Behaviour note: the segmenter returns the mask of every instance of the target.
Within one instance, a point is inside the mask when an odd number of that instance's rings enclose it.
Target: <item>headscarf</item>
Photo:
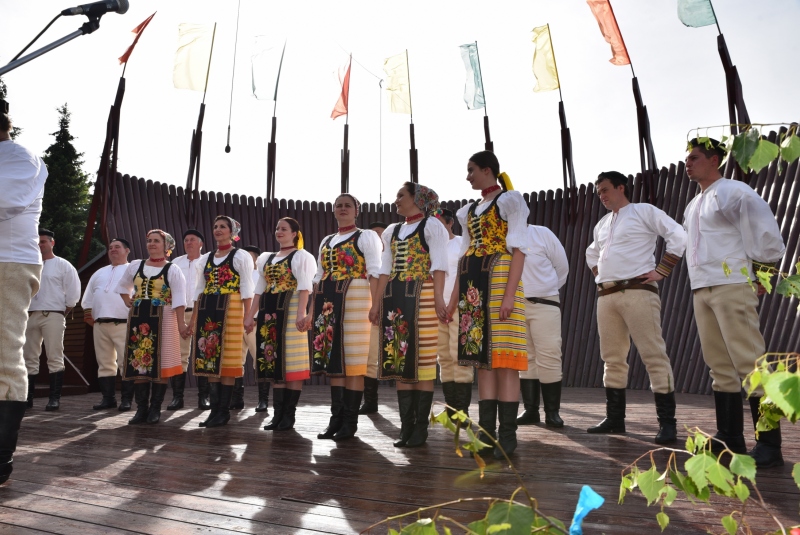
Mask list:
[[[414,201],[415,205],[427,215],[432,215],[438,217],[440,213],[439,195],[432,189],[420,184],[415,184],[415,188]]]
[[[231,233],[232,241],[239,241],[239,234],[241,230],[241,224],[237,221],[231,217],[226,215],[222,215],[221,217],[226,219],[229,223],[231,229]]]
[[[343,196],[345,196],[350,197],[353,202],[354,202],[356,214],[355,212],[355,218],[356,216],[357,218],[361,211],[361,204],[358,200],[353,194],[345,192],[346,193],[341,193],[337,198],[337,199]]]
[[[176,245],[174,238],[168,233],[160,229],[154,229],[147,232],[146,237],[153,233],[156,233],[160,235],[164,241],[165,245],[165,254],[168,258],[174,250]]]

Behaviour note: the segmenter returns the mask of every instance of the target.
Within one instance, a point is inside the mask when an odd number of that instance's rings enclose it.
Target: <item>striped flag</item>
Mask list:
[[[616,20],[609,2],[609,0],[587,0],[587,3],[592,11],[599,25],[601,33],[606,41],[611,45],[613,56],[609,61],[613,64],[618,65],[630,65],[630,60]]]
[[[540,92],[554,90],[560,87],[559,81],[551,39],[549,26],[546,25],[533,28],[533,36],[532,40],[535,46],[532,67],[533,73],[536,79],[537,83],[533,90],[535,92]]]
[[[132,43],[125,52],[119,59],[120,64],[123,64],[127,62],[130,56],[140,37],[144,30],[153,18],[157,12],[155,12],[132,30],[132,33],[136,34],[134,39]]]

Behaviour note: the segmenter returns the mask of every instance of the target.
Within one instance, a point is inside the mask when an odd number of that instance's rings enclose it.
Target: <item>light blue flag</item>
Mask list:
[[[716,24],[716,20],[712,5],[710,0],[677,0],[678,17],[686,27],[701,27]]]
[[[584,485],[581,490],[579,498],[569,531],[569,535],[582,535],[582,521],[591,511],[600,507],[604,502],[604,498],[594,491],[591,487]]]
[[[466,71],[466,79],[464,95],[464,101],[466,102],[468,109],[478,109],[485,108],[485,100],[477,48],[477,42],[468,44],[460,45],[461,55],[465,65]]]

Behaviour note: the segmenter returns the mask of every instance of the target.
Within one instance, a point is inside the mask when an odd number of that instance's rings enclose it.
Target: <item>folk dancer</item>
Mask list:
[[[352,194],[342,193],[334,202],[334,215],[338,224],[338,232],[323,239],[319,251],[317,272],[314,278],[314,306],[312,330],[312,374],[327,374],[331,385],[331,418],[326,429],[317,435],[318,439],[346,440],[352,438],[357,430],[359,408],[362,397],[370,344],[370,328],[369,313],[379,274],[381,250],[380,239],[374,231],[358,229],[355,222],[361,206]]]
[[[216,427],[226,425],[230,418],[230,406],[235,380],[244,376],[242,357],[244,346],[244,313],[249,308],[254,288],[251,274],[254,268],[251,255],[242,249],[233,248],[233,242],[239,239],[241,225],[230,216],[220,215],[214,219],[213,230],[217,248],[215,252],[202,255],[198,264],[198,274],[196,292],[197,298],[192,317],[195,339],[193,366],[195,375],[208,377],[209,383],[211,411],[207,419],[199,424],[200,427]]]
[[[470,367],[458,365],[458,321],[438,322],[437,360],[439,367],[439,373],[446,404],[457,410],[461,410],[468,414],[472,396],[472,390],[474,379],[474,370]],[[458,265],[463,241],[463,237],[453,233],[453,228],[455,221],[455,214],[450,209],[442,209],[440,220],[448,231],[449,240],[446,247],[448,267],[446,275],[443,295],[445,306],[449,307],[455,285],[458,279]]]
[[[246,366],[248,352],[250,353],[254,371],[256,368],[256,342],[255,331],[251,330],[249,333],[245,328],[242,362],[243,366]],[[231,410],[242,410],[244,407],[244,377],[235,379],[231,402],[229,408]],[[248,245],[241,248],[250,254],[254,268],[255,268],[258,257],[262,254],[260,248],[254,245]],[[259,402],[256,408],[256,412],[265,412],[267,404],[266,401],[262,402],[263,399],[261,383],[257,383],[259,386]],[[254,289],[260,277],[258,270],[259,269],[254,269],[251,274]],[[252,308],[256,305],[252,303],[251,308],[253,319],[258,312]],[[258,410],[261,405],[263,405],[263,410]],[[267,383],[267,390],[269,387],[269,383]],[[268,389],[266,394],[268,397]]]
[[[561,428],[565,425],[559,414],[561,397],[562,375],[562,338],[561,334],[562,320],[560,305],[559,290],[566,282],[569,271],[567,256],[563,246],[554,233],[546,227],[528,224],[524,267],[522,277],[525,299],[525,314],[527,325],[528,370],[520,373],[521,392],[525,411],[517,420],[517,425],[528,425],[540,422],[539,410],[540,394],[544,405],[546,427]]]
[[[277,222],[275,236],[281,251],[261,254],[257,262],[259,276],[256,286],[252,308],[256,308],[256,319],[254,323],[252,312],[246,315],[245,331],[256,334],[256,351],[254,355],[258,384],[274,382],[273,401],[274,411],[272,421],[264,426],[265,430],[288,430],[294,427],[297,408],[304,380],[310,378],[310,335],[311,315],[308,310],[309,296],[314,287],[312,282],[316,269],[316,263],[313,255],[303,249],[304,245],[299,223],[294,218],[284,217]]]
[[[743,378],[754,369],[755,360],[765,352],[765,341],[759,330],[758,294],[750,288],[742,268],[755,280],[754,272],[758,267],[775,265],[785,254],[785,246],[781,233],[770,207],[748,184],[723,178],[718,168],[725,154],[716,140],[709,140],[711,148],[694,138],[690,143],[691,149],[685,160],[687,176],[700,187],[700,193],[687,204],[684,216],[684,226],[688,234],[687,261],[693,297],[694,312],[704,360],[710,369],[716,410],[717,432],[714,437],[736,453],[746,453],[741,395]],[[760,469],[783,465],[781,432],[778,426],[771,430],[757,433],[755,447],[749,452]],[[763,392],[759,388],[749,400],[754,427],[759,418],[759,407]],[[719,454],[722,445],[713,440],[712,451]],[[730,267],[730,274],[723,272],[723,261]]]
[[[129,310],[117,291],[119,283],[129,264],[130,243],[123,238],[113,238],[109,243],[107,255],[110,264],[96,271],[89,280],[81,302],[84,313],[84,322],[92,327],[93,340],[98,369],[98,381],[102,397],[100,403],[93,406],[93,410],[100,410],[118,407],[115,394],[117,369],[123,373],[125,349],[128,341],[127,330],[127,318]],[[130,410],[134,383],[130,381],[122,381],[120,412]]]
[[[29,316],[25,336],[24,354],[28,373],[28,408],[32,408],[35,384],[35,378],[39,372],[40,358],[43,341],[46,352],[50,383],[49,400],[44,410],[54,411],[59,409],[65,367],[64,362],[64,333],[66,329],[66,315],[70,313],[80,298],[81,284],[76,270],[69,261],[53,254],[55,242],[54,234],[51,230],[39,229],[39,247],[44,264],[42,271],[39,290],[33,298],[29,308]]]
[[[380,327],[372,324],[370,334],[370,345],[367,368],[367,373],[364,378],[364,388],[363,401],[358,413],[360,415],[370,414],[378,412],[378,371],[380,356],[379,337]],[[370,224],[368,228],[376,232],[380,239],[387,226],[386,222],[377,221]],[[373,302],[378,299],[378,296],[372,295]]]
[[[381,299],[373,302],[370,312],[370,320],[380,326],[379,347],[381,351],[379,374],[381,379],[395,379],[401,425],[400,438],[394,442],[394,447],[418,447],[426,442],[433,398],[433,384],[436,377],[436,357],[439,321],[447,322],[448,318],[443,293],[448,264],[446,251],[448,239],[447,230],[437,217],[439,208],[438,195],[431,189],[423,185],[407,182],[398,191],[395,202],[398,215],[406,218],[404,222],[390,225],[382,235],[383,251],[379,280],[376,293]]]
[[[603,380],[606,392],[606,419],[586,431],[589,433],[625,433],[626,391],[629,367],[627,362],[631,337],[647,370],[654,396],[659,427],[655,442],[659,444],[673,443],[677,438],[673,373],[661,328],[661,303],[656,282],[668,277],[686,249],[686,235],[681,226],[661,210],[648,203],[630,203],[627,177],[618,171],[600,173],[596,182],[596,191],[602,203],[609,211],[594,228],[594,240],[586,250],[587,265],[593,272],[598,289],[597,318],[601,357],[604,363]],[[654,251],[658,237],[664,238],[666,251],[657,265]]]
[[[182,374],[180,344],[181,336],[187,336],[188,327],[184,321],[186,288],[183,273],[167,260],[176,245],[171,235],[158,228],[147,232],[146,238],[148,259],[130,262],[116,289],[130,310],[127,323],[127,341],[124,360],[123,381],[134,381],[134,395],[138,410],[128,423],[132,425],[143,423],[154,424],[160,422],[161,410],[169,378]]]
[[[184,322],[190,326],[195,300],[195,293],[197,284],[199,261],[205,239],[202,233],[195,229],[189,229],[183,233],[183,243],[185,254],[174,259],[172,263],[181,269],[186,281],[186,307],[184,311]],[[181,365],[183,372],[171,378],[173,397],[166,410],[175,410],[184,408],[184,395],[188,368],[194,337],[188,336],[180,339],[181,349]],[[198,392],[198,409],[202,411],[210,409],[208,378],[204,376],[196,376]]]
[[[38,290],[42,266],[41,252],[37,244],[37,230],[42,209],[42,199],[48,172],[43,160],[32,152],[11,140],[10,135],[12,126],[6,101],[0,99],[0,188],[3,193],[0,197],[0,313],[0,421],[0,485],[11,475],[20,424],[25,413],[29,379],[23,354],[29,304]]]
[[[510,456],[517,446],[516,421],[519,404],[519,372],[527,370],[526,328],[524,310],[524,296],[521,278],[524,265],[524,247],[529,209],[522,195],[514,190],[508,175],[501,173],[497,157],[491,151],[483,151],[473,155],[468,161],[466,178],[473,190],[481,191],[481,200],[464,206],[456,213],[462,227],[468,230],[470,239],[463,239],[458,273],[459,279],[450,302],[450,315],[459,322],[458,365],[478,368],[479,404],[479,424],[492,438],[496,435],[503,450]],[[501,449],[486,448],[482,453],[492,452],[497,459],[504,459]]]

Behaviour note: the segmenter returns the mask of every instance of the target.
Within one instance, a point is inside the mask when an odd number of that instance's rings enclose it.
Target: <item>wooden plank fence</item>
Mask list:
[[[570,275],[562,291],[564,372],[565,386],[602,387],[602,367],[596,323],[596,292],[592,276],[585,264],[584,251],[592,240],[592,229],[606,211],[595,194],[593,184],[587,184],[566,192],[560,189],[523,194],[531,207],[529,223],[549,227],[565,246],[570,264]],[[315,254],[323,238],[337,230],[331,202],[276,200],[267,208],[261,198],[202,191],[199,197],[199,227],[210,242],[212,220],[218,214],[227,214],[242,223],[241,245],[257,245],[263,250],[277,250],[274,237],[266,222],[270,211],[278,217],[291,216],[300,221],[307,249]],[[146,255],[145,232],[160,227],[175,236],[179,245],[175,255],[183,254],[180,236],[188,229],[183,188],[118,173],[108,221],[109,235],[125,237],[132,243],[131,260]],[[663,333],[674,370],[677,391],[691,393],[710,393],[711,382],[701,354],[693,313],[691,294],[685,262],[681,262],[670,277],[661,284]],[[781,166],[774,162],[759,173],[747,177],[749,184],[769,203],[778,221],[788,250],[779,268],[789,273],[800,256],[800,180],[798,162]],[[797,300],[771,295],[761,299],[760,320],[769,351],[800,351],[800,317]],[[688,180],[682,163],[661,169],[653,184],[655,205],[680,222],[687,204],[697,192],[697,185]],[[363,228],[376,221],[393,222],[400,220],[390,204],[364,203],[357,223]],[[635,389],[650,388],[646,371],[633,346],[631,348],[629,387]],[[652,198],[640,174],[633,180],[633,202],[647,202]],[[100,259],[83,271],[85,279],[106,260]],[[469,201],[464,199],[443,203],[447,208],[456,209]],[[656,255],[660,258],[664,244],[659,240]],[[246,378],[252,383],[252,369]],[[90,335],[84,343],[91,345]]]

